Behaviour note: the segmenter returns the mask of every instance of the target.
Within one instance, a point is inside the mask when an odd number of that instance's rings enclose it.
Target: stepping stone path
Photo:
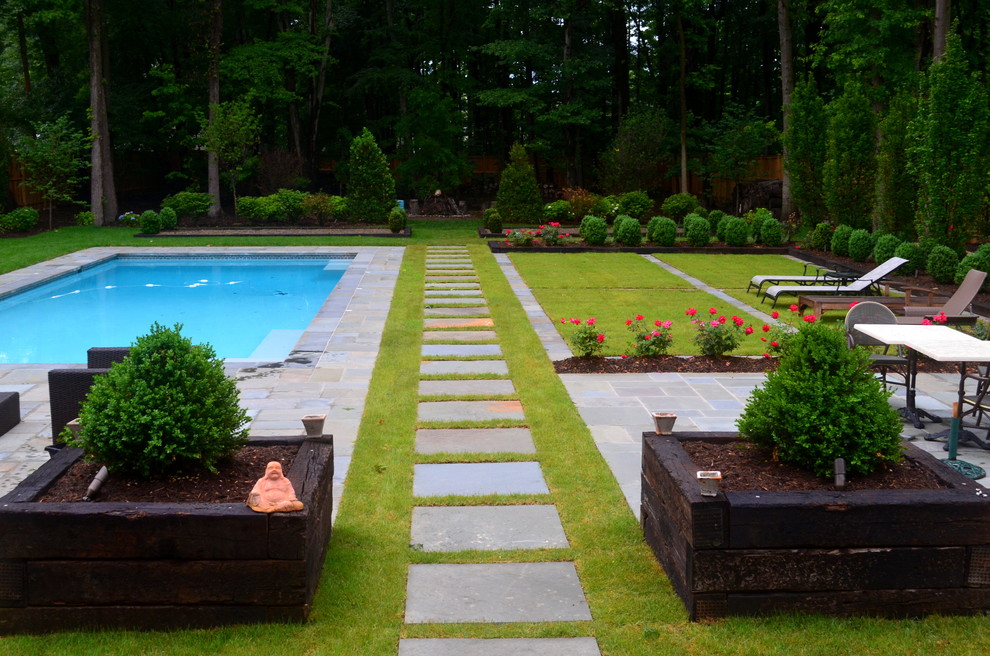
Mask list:
[[[550,504],[441,506],[423,504],[431,498],[451,496],[550,495],[539,462],[456,462],[457,454],[536,454],[536,450],[519,401],[499,345],[493,322],[467,248],[435,246],[427,248],[424,311],[424,343],[422,350],[420,396],[450,400],[422,400],[418,407],[418,421],[431,427],[417,430],[416,454],[448,454],[453,462],[416,464],[413,475],[413,500],[420,504],[413,509],[410,544],[421,551],[444,552],[556,549],[569,547],[555,506]],[[457,623],[580,622],[593,619],[573,562],[468,562],[409,565],[405,619],[406,624]],[[399,656],[557,656],[601,656],[595,638],[459,638],[400,639]],[[519,424],[507,428],[465,427],[475,423],[481,426],[495,422]],[[438,375],[455,375],[455,380],[429,379]]]

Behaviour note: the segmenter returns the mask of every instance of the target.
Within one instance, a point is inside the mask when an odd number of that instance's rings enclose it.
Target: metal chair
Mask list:
[[[901,385],[907,387],[909,383],[909,360],[897,347],[897,353],[889,353],[890,346],[862,333],[855,328],[856,324],[896,324],[897,320],[892,311],[882,304],[870,301],[856,303],[848,312],[845,319],[845,326],[847,333],[847,342],[851,348],[858,346],[871,347],[883,347],[882,351],[878,353],[871,348],[870,359],[870,367],[878,372],[884,384]],[[902,377],[901,381],[887,380],[890,373]]]

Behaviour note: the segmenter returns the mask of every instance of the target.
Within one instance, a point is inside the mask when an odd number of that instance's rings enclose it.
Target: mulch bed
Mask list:
[[[288,471],[299,449],[299,444],[271,446],[247,446],[238,451],[231,459],[218,463],[218,473],[203,472],[146,481],[139,481],[110,474],[94,501],[135,503],[142,502],[222,503],[245,503],[248,495],[257,480],[263,476],[268,462],[279,461],[284,471]],[[48,491],[40,502],[81,502],[102,464],[78,461]]]
[[[835,490],[834,481],[816,477],[811,473],[789,464],[774,461],[772,451],[746,443],[718,443],[696,440],[686,440],[681,443],[699,469],[720,471],[722,479],[718,487],[723,491],[771,490],[776,491],[820,490]],[[910,489],[938,489],[947,487],[931,471],[906,458],[899,463],[889,465],[869,475],[849,478],[845,490]]]
[[[684,357],[676,356],[662,356],[658,357],[629,357],[625,358],[601,357],[573,357],[553,362],[557,374],[605,374],[666,372],[683,373],[763,373],[776,370],[778,359],[774,357],[760,357],[726,356],[721,357],[701,356]],[[938,363],[922,356],[918,360],[918,371],[926,373],[958,373],[958,365],[954,363]]]

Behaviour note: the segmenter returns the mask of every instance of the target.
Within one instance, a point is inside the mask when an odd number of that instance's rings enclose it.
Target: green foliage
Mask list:
[[[882,234],[876,241],[873,252],[873,260],[877,263],[882,263],[895,256],[896,249],[903,242],[900,238],[892,234]]]
[[[970,270],[975,269],[990,273],[990,252],[978,250],[978,251],[965,255],[959,263],[955,273],[953,282],[957,285],[961,284],[966,275]],[[985,244],[982,246],[989,246]]]
[[[177,227],[178,221],[177,213],[171,207],[165,207],[158,214],[159,221],[161,230],[173,230]]]
[[[647,240],[659,246],[671,247],[675,245],[677,234],[677,223],[668,217],[660,216],[656,216],[651,218],[647,225]]]
[[[592,213],[603,218],[609,223],[613,223],[619,212],[619,201],[618,196],[610,195],[598,198],[592,208]]]
[[[596,319],[590,318],[585,321],[576,318],[566,319],[563,318],[559,321],[563,324],[569,323],[577,327],[570,341],[578,355],[584,357],[590,357],[598,354],[604,346],[605,336],[596,326]]]
[[[252,223],[263,223],[268,221],[270,217],[270,213],[273,208],[271,203],[267,202],[267,197],[259,197],[241,196],[236,199],[235,210],[238,217],[246,220]]]
[[[150,209],[144,211],[139,218],[139,224],[141,233],[146,234],[158,234],[161,230],[161,224],[158,213]]]
[[[743,325],[744,321],[736,315],[731,316],[731,321],[723,315],[717,315],[717,309],[712,307],[709,311],[709,318],[692,319],[692,323],[697,327],[693,340],[702,355],[712,357],[720,357],[738,348],[744,333]],[[688,314],[695,316],[692,308]]]
[[[387,223],[390,231],[391,232],[396,234],[405,230],[407,224],[407,214],[404,208],[397,205],[389,211]]]
[[[780,135],[772,120],[760,119],[752,109],[745,109],[736,103],[730,102],[724,107],[720,120],[706,127],[704,136],[709,145],[707,168],[708,175],[729,180],[738,180],[744,177],[752,164],[759,156],[767,154],[778,139]]]
[[[584,217],[581,222],[579,228],[579,233],[582,239],[589,245],[596,246],[603,245],[606,241],[608,237],[608,226],[606,220],[601,217],[589,214]]]
[[[727,245],[737,247],[745,246],[749,244],[750,230],[750,226],[742,217],[728,217],[720,223],[720,227],[724,225],[724,240]]]
[[[830,245],[830,249],[834,255],[841,257],[847,257],[849,254],[849,240],[854,228],[845,224],[841,224],[833,231]]]
[[[746,213],[743,218],[749,222],[751,235],[756,243],[762,244],[762,227],[765,222],[774,220],[772,212],[765,208],[757,208]]]
[[[823,165],[826,159],[826,132],[827,122],[824,102],[818,92],[812,77],[797,81],[791,97],[789,124],[783,137],[787,150],[784,166],[790,177],[792,200],[801,213],[805,227],[815,225],[827,218],[824,194],[824,176]]]
[[[414,88],[406,94],[407,110],[397,122],[396,131],[401,136],[399,154],[401,161],[396,170],[398,179],[419,198],[427,197],[437,190],[448,191],[456,188],[471,171],[470,163],[463,154],[462,127],[454,101],[449,95],[441,94],[438,88]]]
[[[508,242],[514,246],[519,247],[529,247],[533,246],[537,232],[525,229],[510,230],[506,236]]]
[[[275,194],[269,195],[275,205],[272,217],[276,222],[287,223],[296,222],[305,214],[305,208],[304,204],[308,195],[305,191],[286,189],[279,189]]]
[[[27,207],[21,207],[13,210],[6,214],[0,214],[0,233],[13,232],[22,232],[30,230],[37,226],[39,218],[39,214],[37,210]]]
[[[391,174],[388,161],[382,152],[369,129],[364,128],[360,135],[354,138],[350,146],[350,156],[348,164],[348,182],[347,209],[352,218],[361,222],[382,223],[387,222],[388,214],[395,205],[395,182]]]
[[[918,184],[916,227],[919,237],[928,237],[957,251],[962,247],[968,232],[975,231],[973,221],[980,214],[984,204],[990,160],[990,111],[985,87],[977,77],[970,75],[959,37],[950,33],[945,56],[931,66],[925,79],[916,115],[909,125],[911,144],[908,148],[908,165]]]
[[[907,235],[914,234],[914,211],[916,186],[907,169],[908,125],[914,110],[914,99],[909,89],[905,89],[895,96],[880,124],[881,141],[878,147],[875,199],[873,207],[872,220],[874,226],[889,232]]]
[[[703,247],[709,244],[711,237],[710,225],[708,220],[696,214],[689,214],[685,219],[685,235],[689,244],[694,247]]]
[[[95,217],[93,213],[89,211],[82,211],[77,213],[75,219],[76,225],[81,226],[90,226],[94,225]]]
[[[784,241],[783,225],[773,217],[768,220],[764,221],[761,227],[760,240],[765,246],[776,247],[783,245]]]
[[[614,238],[616,243],[632,247],[639,246],[642,241],[642,232],[640,222],[631,216],[621,214],[616,217],[613,230]]]
[[[204,148],[216,156],[221,170],[228,180],[236,200],[236,185],[247,178],[257,161],[256,149],[260,140],[261,128],[261,118],[246,101],[223,102],[213,107],[214,115],[212,123],[205,116],[202,120],[201,130]]]
[[[866,228],[870,226],[870,217],[875,186],[875,132],[874,115],[870,100],[860,84],[847,84],[842,95],[829,105],[829,128],[827,144],[827,156],[823,170],[825,202],[829,213],[833,218],[839,217],[854,228]]]
[[[895,250],[895,256],[909,261],[898,268],[904,271],[911,275],[924,268],[926,257],[924,250],[917,244],[913,242],[902,242]]]
[[[619,198],[619,202],[618,213],[631,216],[641,222],[645,220],[653,208],[653,202],[645,192],[637,190],[624,193]]]
[[[823,221],[816,225],[811,235],[810,244],[812,249],[823,251],[828,251],[831,247],[831,242],[834,230],[831,224]]]
[[[515,143],[510,150],[510,162],[502,172],[496,199],[497,208],[505,223],[514,225],[538,222],[542,216],[542,204],[534,170],[522,145]]]
[[[626,325],[633,337],[626,354],[635,357],[656,357],[666,355],[673,342],[673,337],[671,331],[672,321],[655,320],[652,324],[645,323],[643,315],[639,314],[633,319],[626,319]]]
[[[700,206],[698,199],[690,193],[677,193],[666,198],[661,205],[662,214],[671,218],[678,222],[682,221],[685,216],[693,211]]]
[[[713,234],[718,234],[719,223],[728,215],[720,210],[716,209],[709,212],[708,217],[707,217],[711,226]]]
[[[900,438],[901,424],[898,412],[888,404],[889,394],[880,380],[874,377],[868,365],[868,352],[863,348],[849,349],[843,330],[825,324],[814,322],[805,324],[788,340],[776,371],[769,372],[764,386],[754,390],[737,425],[740,433],[747,439],[774,452],[780,459],[825,477],[832,475],[835,458],[845,458],[847,472],[853,475],[867,474],[883,464],[898,460],[901,454]],[[835,403],[840,398],[846,402]]]
[[[639,189],[653,189],[659,182],[658,172],[663,164],[670,159],[664,141],[672,125],[667,117],[657,111],[650,110],[629,113],[624,117],[613,142],[599,156],[599,177],[604,188],[613,194]],[[635,216],[633,212],[625,212]]]
[[[484,226],[490,233],[497,234],[501,233],[503,229],[503,225],[501,216],[496,208],[491,207],[484,210],[483,215],[483,222]]]
[[[319,225],[324,225],[330,222],[335,222],[347,213],[346,200],[340,196],[320,192],[306,195],[301,204],[303,216],[312,217]]]
[[[874,238],[868,230],[864,229],[856,229],[850,235],[848,245],[849,255],[852,259],[858,262],[864,262],[871,258],[874,248]]]
[[[598,196],[581,188],[566,188],[562,190],[564,199],[570,203],[570,207],[574,220],[579,221],[583,219],[586,215],[593,213],[593,209],[599,200]]]
[[[184,191],[165,197],[162,202],[162,208],[172,208],[180,219],[185,218],[196,219],[206,216],[212,203],[212,198],[209,193]]]
[[[558,200],[547,204],[543,209],[543,217],[547,222],[570,223],[575,219],[572,211],[570,202],[565,200]]]
[[[97,377],[80,413],[81,432],[77,440],[66,440],[85,451],[88,458],[102,462],[115,474],[130,474],[144,478],[205,469],[215,471],[219,460],[230,455],[245,443],[247,414],[239,405],[235,381],[225,375],[222,362],[209,344],[195,345],[180,334],[181,324],[169,329],[155,323],[148,334],[136,339],[126,360],[115,364],[106,375]]]
[[[956,270],[960,263],[957,253],[951,248],[942,244],[938,244],[932,248],[928,255],[925,267],[928,272],[936,282],[942,284],[951,283],[954,281]]]
[[[725,215],[720,219],[715,228],[716,239],[721,242],[727,242],[726,233],[730,223],[730,219],[740,217],[734,217],[730,215]]]
[[[40,193],[48,205],[50,220],[52,205],[73,201],[76,188],[83,179],[83,170],[87,167],[86,153],[90,142],[81,132],[73,127],[67,116],[61,116],[53,122],[42,122],[35,124],[31,135],[22,135],[17,142],[18,157],[25,169],[25,184]]]
[[[544,246],[560,246],[563,242],[563,235],[560,229],[560,224],[557,222],[548,222],[550,223],[540,225],[536,234]]]

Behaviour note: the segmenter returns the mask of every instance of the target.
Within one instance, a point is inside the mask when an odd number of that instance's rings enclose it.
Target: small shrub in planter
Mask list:
[[[788,340],[776,371],[768,373],[765,384],[755,390],[737,424],[739,431],[746,439],[774,451],[781,461],[792,463],[823,477],[831,476],[836,458],[845,458],[847,472],[854,475],[870,473],[883,464],[899,460],[901,456],[901,423],[898,412],[888,404],[889,393],[870,370],[866,349],[849,349],[843,329],[808,321]],[[850,402],[835,403],[840,398]]]
[[[918,244],[911,242],[902,242],[895,250],[894,256],[908,260],[908,262],[900,266],[898,269],[908,275],[913,275],[924,268],[924,253]]]
[[[548,222],[567,223],[573,221],[573,213],[569,202],[565,200],[557,200],[545,205],[543,209],[543,214],[544,220]]]
[[[536,235],[543,245],[552,247],[561,245],[564,242],[563,237],[570,236],[561,233],[559,222],[551,222],[547,224],[540,225]]]
[[[246,441],[247,413],[239,406],[236,382],[225,375],[222,362],[209,344],[195,345],[180,334],[181,324],[169,329],[155,323],[147,335],[137,338],[124,362],[114,364],[106,375],[97,377],[80,413],[81,431],[77,437],[66,434],[66,442],[83,449],[89,458],[103,462],[112,472],[146,478],[190,470],[215,470],[218,461],[239,449]]]
[[[720,223],[725,226],[724,236],[724,240],[727,245],[735,247],[739,247],[746,246],[749,242],[750,225],[740,217],[728,217]]]
[[[161,230],[173,230],[177,227],[178,221],[177,213],[171,208],[163,208],[158,214],[159,221]]]
[[[483,211],[483,219],[484,227],[491,233],[501,233],[503,228],[501,216],[496,208],[491,207]]]
[[[874,241],[869,231],[862,229],[856,229],[850,235],[848,245],[849,255],[852,259],[858,262],[864,262],[868,260],[872,254],[874,247]]]
[[[673,341],[671,329],[673,322],[668,320],[664,321],[657,319],[651,325],[644,322],[644,316],[640,314],[633,319],[626,320],[626,326],[634,336],[625,354],[636,357],[653,357],[666,355]]]
[[[168,207],[172,208],[180,219],[185,218],[189,218],[194,219],[206,216],[212,203],[212,197],[209,193],[199,192],[190,192],[186,191],[167,196],[162,202],[162,208]]]
[[[405,229],[407,224],[407,213],[403,207],[397,205],[389,211],[387,223],[390,232],[397,234]]]
[[[659,216],[652,217],[647,225],[647,240],[659,246],[663,246],[670,247],[675,245],[677,234],[677,225],[670,217]]]
[[[6,214],[0,214],[0,233],[7,232],[21,232],[30,230],[38,225],[39,215],[38,211],[32,208],[22,207],[13,210]]]
[[[763,222],[761,229],[761,243],[770,247],[780,247],[784,242],[784,232],[782,224],[774,218]]]
[[[509,243],[516,247],[532,247],[536,238],[536,233],[532,231],[524,229],[520,229],[516,230],[506,230],[506,237]]]
[[[145,234],[158,234],[161,230],[161,225],[158,213],[150,209],[145,211],[140,215],[139,222],[140,231]]]
[[[685,313],[692,318],[691,323],[695,325],[697,329],[693,340],[703,356],[720,357],[734,350],[738,347],[745,332],[744,321],[734,314],[730,319],[723,315],[719,315],[717,309],[713,307],[708,309],[709,317],[695,319],[697,312],[694,308],[689,308]]]
[[[826,222],[820,222],[815,227],[811,234],[810,243],[811,248],[815,250],[826,251],[830,250],[832,237],[834,231],[832,225]]]
[[[715,228],[716,239],[721,242],[726,242],[725,234],[731,219],[736,218],[730,215],[726,215],[721,218],[718,224]]]
[[[599,246],[604,244],[608,237],[608,228],[606,220],[601,217],[589,214],[584,217],[580,223],[579,230],[581,238],[588,244],[594,246]]]
[[[696,210],[700,205],[698,199],[690,193],[677,193],[666,198],[661,205],[661,210],[664,216],[668,216],[679,222],[683,220],[686,215]]]
[[[895,256],[896,249],[903,242],[900,238],[892,234],[883,234],[876,241],[873,252],[873,258],[876,263],[882,263]]]
[[[634,247],[640,245],[642,241],[642,233],[640,223],[633,217],[626,215],[620,215],[616,217],[613,233],[616,243],[626,246]]]
[[[710,225],[708,220],[696,214],[689,215],[685,219],[685,235],[689,244],[694,247],[703,247],[709,244],[711,237]],[[689,221],[689,217],[694,217]]]
[[[936,245],[931,250],[928,256],[925,267],[929,273],[936,282],[944,284],[954,282],[956,270],[959,265],[959,258],[955,251],[944,245]]]
[[[619,199],[618,213],[629,215],[641,222],[643,222],[649,214],[653,207],[653,203],[645,191],[631,191],[621,195]]]
[[[837,227],[834,231],[831,239],[830,250],[837,256],[846,258],[849,254],[849,239],[853,231],[850,226],[843,224]]]

